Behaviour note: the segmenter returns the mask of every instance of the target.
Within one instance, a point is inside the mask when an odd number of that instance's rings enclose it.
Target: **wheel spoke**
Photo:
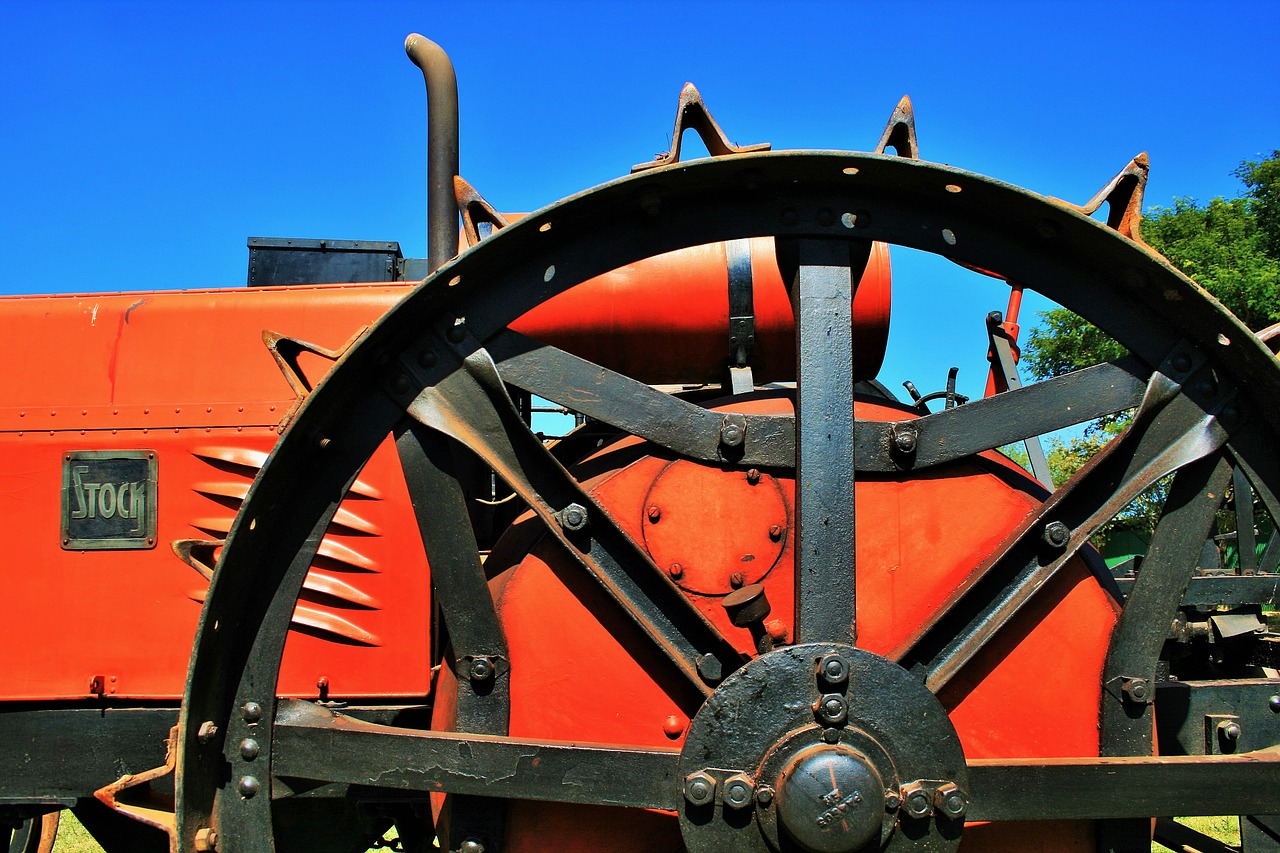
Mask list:
[[[1221,415],[1234,395],[1234,389],[1218,389],[1203,395],[1200,388],[1208,378],[1203,359],[1181,347],[1153,375],[1141,408],[1126,433],[1111,443],[1019,526],[993,556],[984,561],[930,618],[891,657],[920,674],[933,691],[941,688],[1020,610],[1104,523],[1164,476],[1219,449],[1228,439]]]
[[[798,240],[794,245],[796,269],[791,290],[797,347],[796,436],[795,642],[829,641],[854,644],[856,636],[853,445],[854,441],[852,339],[852,282],[859,278],[869,256],[870,244],[864,241]]]
[[[857,472],[889,472],[924,469],[1139,406],[1146,386],[1141,367],[1132,359],[1102,364],[914,419],[895,423],[858,421],[855,433],[855,463]],[[899,436],[909,436],[900,445]]]
[[[442,381],[424,390],[408,407],[409,414],[425,425],[459,441],[491,466],[543,521],[547,529],[573,559],[594,577],[623,615],[649,638],[654,648],[679,672],[687,688],[680,700],[699,704],[717,680],[740,665],[742,658],[639,547],[548,452],[520,418],[488,353],[472,343],[466,359]]]
[[[686,458],[716,463],[730,459],[737,464],[784,468],[792,466],[795,459],[794,422],[790,416],[745,414],[740,443],[729,447],[722,441],[725,416],[677,398],[618,373],[561,350],[508,330],[495,335],[486,343],[504,382],[651,442]]]
[[[274,796],[290,796],[316,791],[320,784],[331,783],[424,792],[445,792],[468,795],[671,810],[678,806],[678,750],[634,749],[548,741],[519,740],[466,733],[427,731],[381,726],[336,714],[312,703],[290,699],[279,703],[272,768]]]

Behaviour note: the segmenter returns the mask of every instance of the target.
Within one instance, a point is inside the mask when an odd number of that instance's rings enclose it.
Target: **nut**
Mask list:
[[[1241,728],[1238,722],[1231,720],[1225,720],[1217,724],[1217,732],[1222,739],[1233,742],[1239,740],[1242,733]]]
[[[731,776],[725,780],[723,790],[723,802],[726,807],[732,809],[740,809],[750,805],[754,796],[754,781],[747,775],[739,773]]]
[[[571,503],[558,513],[560,523],[563,529],[570,532],[579,531],[585,528],[588,522],[587,508],[577,503]]]
[[[839,654],[833,653],[822,656],[818,664],[818,676],[824,682],[834,685],[844,683],[848,678],[848,667],[844,660]]]
[[[215,738],[218,732],[218,726],[211,721],[205,721],[200,724],[197,734],[197,739],[200,744],[208,744]]]
[[[714,799],[716,788],[716,782],[714,778],[704,771],[698,771],[687,776],[685,780],[684,793],[686,800],[691,804],[697,806],[707,805]]]
[[[720,436],[720,440],[723,445],[727,447],[737,447],[743,443],[744,435],[744,430],[742,426],[736,423],[730,422],[725,424],[721,427]]]
[[[208,853],[217,849],[218,839],[218,835],[217,831],[211,828],[205,827],[197,830],[194,841],[195,850],[201,853]]]
[[[917,448],[918,432],[915,427],[904,425],[897,425],[892,428],[893,450],[904,455],[914,454]]]
[[[471,662],[468,671],[468,676],[471,681],[487,681],[495,675],[496,669],[492,658],[485,656],[475,656]]]
[[[903,809],[909,817],[920,819],[926,818],[932,814],[933,808],[932,800],[925,786],[919,782],[911,782],[901,787],[900,793]]]
[[[829,693],[822,696],[814,706],[815,714],[819,722],[829,726],[842,726],[847,719],[847,704],[844,697],[839,694]]]
[[[933,802],[935,808],[942,814],[949,818],[956,819],[963,817],[969,804],[969,798],[956,784],[947,782],[939,786],[935,792]]]

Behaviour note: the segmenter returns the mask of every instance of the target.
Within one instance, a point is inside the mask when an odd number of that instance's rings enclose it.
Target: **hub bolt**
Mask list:
[[[902,806],[908,816],[919,819],[926,818],[932,814],[933,804],[928,792],[920,782],[913,782],[901,787]]]
[[[684,791],[686,800],[691,804],[697,806],[707,805],[714,799],[716,787],[716,780],[703,770],[686,776]]]
[[[934,795],[934,807],[945,816],[954,819],[963,817],[969,804],[968,798],[955,783],[944,783],[937,788]]]
[[[830,693],[822,696],[815,705],[815,711],[818,721],[828,726],[842,726],[847,719],[847,705],[844,697],[838,694]]]
[[[837,685],[845,682],[848,677],[848,668],[842,657],[838,654],[833,653],[823,656],[820,660],[818,666],[818,674],[820,679],[828,684]]]
[[[749,776],[739,773],[729,777],[724,783],[723,800],[726,807],[733,809],[740,809],[749,805],[752,801],[754,794],[754,782]]]

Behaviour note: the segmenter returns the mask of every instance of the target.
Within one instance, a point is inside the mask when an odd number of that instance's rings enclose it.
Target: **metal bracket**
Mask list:
[[[735,145],[729,141],[706,107],[699,92],[692,83],[686,83],[680,94],[670,150],[656,155],[655,159],[632,166],[633,173],[679,162],[683,134],[686,129],[692,129],[696,131],[712,157],[743,153],[766,151],[771,148],[770,142],[741,146]]]

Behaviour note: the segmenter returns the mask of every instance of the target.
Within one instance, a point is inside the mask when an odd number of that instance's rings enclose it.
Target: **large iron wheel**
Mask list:
[[[1150,692],[1169,619],[1235,465],[1275,515],[1280,373],[1268,351],[1205,293],[1146,248],[1070,207],[977,175],[904,158],[830,151],[744,154],[652,169],[567,199],[503,229],[439,270],[383,319],[330,373],[301,410],[250,493],[219,563],[199,628],[183,711],[178,784],[178,832],[182,849],[272,850],[274,800],[344,796],[352,790],[453,794],[452,820],[439,829],[447,849],[491,850],[500,844],[503,801],[543,801],[663,810],[678,814],[686,849],[947,850],[960,845],[962,822],[1100,818],[1098,849],[1133,849],[1146,841],[1153,814],[1280,812],[1262,783],[1277,765],[1256,755],[1209,761],[1152,761]],[[397,435],[420,522],[458,673],[456,733],[366,725],[316,704],[275,700],[275,685],[289,620],[319,539],[360,467],[388,435]],[[702,409],[514,335],[507,325],[560,291],[611,269],[681,247],[773,234],[793,283],[799,368],[793,413]],[[750,660],[697,611],[580,482],[542,447],[511,404],[505,383],[560,401],[670,454],[722,470],[792,472],[796,483],[796,620],[789,643]],[[848,305],[872,239],[935,253],[1026,285],[1093,321],[1129,349],[1133,357],[923,418],[854,421]],[[450,462],[456,446],[478,455],[529,505],[536,526],[603,594],[609,617],[635,634],[662,684],[692,721],[683,749],[544,742],[507,737],[509,653]],[[1142,574],[1115,626],[1098,685],[1102,759],[969,762],[936,698],[1080,556],[1089,536],[1143,490],[1172,473],[1171,495]],[[857,649],[853,481],[862,476],[921,476],[1019,439],[1130,407],[1137,410],[1129,431],[974,561],[970,576],[890,654]]]

